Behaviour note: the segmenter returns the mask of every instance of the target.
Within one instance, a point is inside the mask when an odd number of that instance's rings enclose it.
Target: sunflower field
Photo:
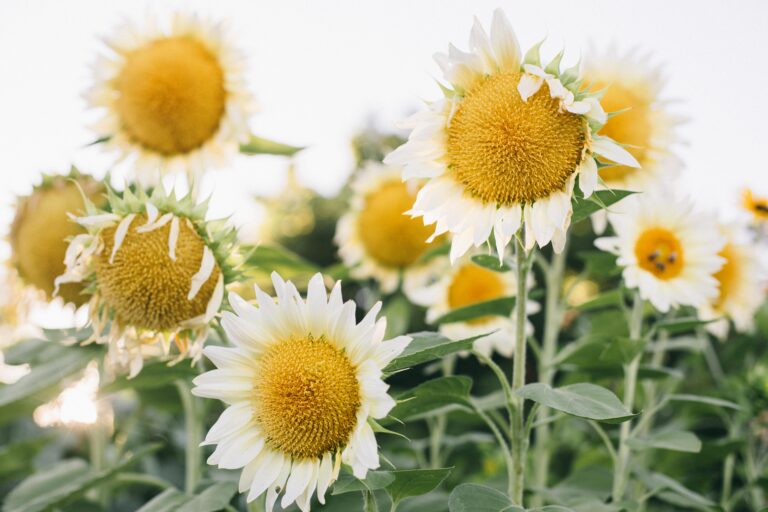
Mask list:
[[[768,182],[760,170],[726,213],[699,199],[677,180],[687,166],[683,125],[695,115],[666,91],[664,56],[622,49],[621,41],[587,49],[557,48],[558,34],[537,42],[518,32],[515,3],[463,22],[460,33],[469,43],[446,44],[444,52],[416,56],[435,77],[432,94],[396,123],[370,123],[346,141],[354,169],[334,194],[320,194],[304,183],[299,169],[311,145],[273,136],[256,120],[269,106],[259,99],[241,38],[223,18],[185,6],[150,5],[144,15],[101,28],[101,39],[93,37],[83,119],[67,117],[67,123],[88,126],[89,139],[73,149],[106,155],[105,167],[76,165],[34,172],[28,191],[11,195],[0,279],[0,496],[1,512],[214,511],[519,512],[768,511]],[[258,173],[262,161],[280,169],[283,189],[244,201],[225,196],[234,163],[244,161]],[[306,72],[304,88],[344,77]],[[262,216],[256,223],[245,208],[258,204]],[[260,43],[279,55],[281,44]],[[216,215],[223,201],[231,215]]]

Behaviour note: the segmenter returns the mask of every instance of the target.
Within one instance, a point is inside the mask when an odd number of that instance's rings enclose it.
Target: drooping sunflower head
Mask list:
[[[670,113],[668,102],[662,98],[664,81],[660,67],[651,64],[648,56],[640,56],[633,52],[618,54],[614,49],[603,54],[593,51],[590,58],[586,60],[583,73],[584,81],[591,89],[602,91],[601,105],[611,115],[597,133],[626,146],[627,150],[641,164],[639,168],[624,165],[608,160],[606,166],[600,168],[599,175],[607,186],[635,190],[644,190],[650,182],[660,179],[668,180],[677,175],[680,166],[678,160],[672,152],[671,147],[678,139],[675,132],[682,119]]]
[[[428,182],[419,192],[412,211],[428,224],[436,224],[438,232],[450,231],[454,235],[450,257],[454,261],[472,246],[478,247],[488,240],[492,231],[499,255],[525,221],[526,248],[552,243],[558,252],[564,245],[565,233],[570,223],[572,190],[577,177],[585,196],[590,195],[598,181],[597,157],[636,168],[638,162],[629,152],[599,132],[608,119],[599,101],[599,95],[583,88],[577,66],[561,71],[562,51],[544,67],[537,44],[522,58],[516,38],[504,14],[496,10],[489,35],[477,21],[470,35],[470,52],[463,52],[450,45],[449,53],[435,56],[449,85],[443,86],[444,98],[432,104],[429,111],[414,115],[409,122],[412,132],[407,142],[386,158],[385,162],[404,166],[403,178],[427,178]]]
[[[66,270],[56,281],[57,285],[71,282],[86,283],[91,294],[91,319],[94,325],[94,340],[108,342],[125,351],[125,364],[131,367],[132,374],[143,354],[140,346],[161,341],[166,355],[173,340],[181,357],[190,353],[198,357],[211,318],[220,310],[225,284],[231,281],[235,273],[233,264],[235,231],[219,222],[205,222],[206,204],[195,205],[190,195],[180,199],[167,195],[162,187],[158,187],[148,196],[142,189],[135,193],[128,188],[120,194],[108,189],[109,211],[99,210],[87,202],[88,215],[77,218],[77,222],[89,231],[73,238],[67,251]],[[107,323],[112,324],[106,332]]]
[[[718,285],[714,275],[720,269],[725,261],[719,255],[725,241],[718,231],[716,220],[711,215],[695,211],[689,201],[680,199],[661,189],[653,190],[624,200],[625,204],[621,213],[610,214],[609,219],[616,233],[615,237],[600,238],[596,242],[597,247],[618,254],[618,264],[624,268],[623,276],[628,287],[638,289],[642,298],[651,301],[657,309],[663,312],[680,305],[700,306],[718,296]]]
[[[123,157],[134,155],[141,169],[178,168],[193,174],[208,166],[221,164],[225,157],[237,152],[238,148],[249,136],[247,121],[253,109],[253,101],[245,86],[243,57],[226,39],[225,26],[191,16],[178,14],[172,19],[168,28],[125,26],[105,40],[110,52],[97,63],[96,82],[86,96],[91,105],[103,111],[103,117],[96,127],[98,137],[121,152]]]
[[[273,274],[273,284],[277,297],[271,297],[256,288],[258,307],[254,307],[236,295],[229,294],[234,313],[224,312],[222,324],[236,348],[207,346],[204,353],[218,368],[196,378],[193,393],[199,396],[223,400],[230,405],[206,436],[205,443],[218,445],[207,462],[226,469],[243,469],[239,491],[249,490],[248,502],[266,492],[268,510],[282,493],[281,505],[285,508],[295,501],[302,511],[307,511],[314,492],[322,504],[329,484],[337,478],[342,461],[352,467],[355,477],[364,478],[368,470],[378,467],[378,450],[369,419],[384,417],[394,405],[383,380],[382,369],[408,345],[410,337],[400,337],[383,342],[386,319],[376,320],[380,303],[357,324],[354,302],[343,303],[338,283],[328,297],[321,274],[314,276],[309,284],[306,299],[300,296],[294,285]]]
[[[402,274],[406,280],[412,271],[416,271],[423,266],[422,256],[445,240],[445,236],[431,237],[433,230],[425,225],[421,219],[410,217],[409,212],[416,198],[417,184],[413,183],[407,184],[402,182],[400,168],[369,163],[355,179],[351,186],[353,194],[349,211],[339,220],[335,240],[339,248],[339,253],[346,264],[353,268],[352,275],[361,279],[374,277],[385,292],[394,291]]]
[[[35,187],[30,195],[19,199],[10,233],[10,241],[12,252],[12,261],[23,281],[27,284],[43,292],[48,300],[53,298],[55,278],[65,271],[64,260],[69,238],[86,231],[69,217],[83,213],[85,209],[83,194],[91,201],[102,206],[106,201],[104,196],[105,188],[101,183],[73,168],[69,176],[60,175],[44,176],[42,184]],[[72,283],[61,287],[58,294],[66,302],[79,306],[87,302],[88,297],[82,294],[83,286]]]

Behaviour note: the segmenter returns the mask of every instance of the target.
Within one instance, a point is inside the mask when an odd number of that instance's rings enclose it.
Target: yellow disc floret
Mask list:
[[[505,286],[501,274],[479,266],[473,263],[466,263],[455,273],[448,290],[448,304],[451,309],[461,308],[482,302],[503,297],[505,293]],[[489,319],[485,317],[470,320],[470,323],[483,323]]]
[[[172,260],[169,254],[169,235],[171,223],[148,232],[137,232],[138,228],[146,222],[146,216],[140,215],[135,218],[118,250],[110,263],[115,236],[116,227],[107,228],[100,233],[104,247],[95,260],[95,271],[98,289],[103,301],[114,310],[116,320],[120,325],[158,331],[176,329],[183,322],[204,314],[217,282],[220,272],[217,266],[192,300],[188,299],[192,278],[200,269],[205,243],[198,233],[184,219],[180,219],[178,237],[175,250],[176,260]]]
[[[50,300],[53,295],[55,278],[65,272],[64,260],[69,238],[85,232],[80,226],[69,217],[68,213],[81,214],[85,208],[80,191],[75,183],[62,177],[57,177],[50,183],[35,189],[32,195],[20,201],[11,229],[10,238],[12,249],[12,258],[24,282],[42,290]],[[80,283],[67,283],[60,287],[58,295],[65,301],[79,306],[88,301],[88,296],[81,294],[83,287]],[[76,180],[90,200],[98,201],[104,187],[95,180],[81,176]]]
[[[261,356],[254,384],[255,418],[262,429],[270,447],[299,459],[316,458],[330,452],[336,452],[347,444],[356,424],[357,412],[361,403],[360,389],[355,369],[344,352],[324,338],[313,338],[310,334],[307,338],[291,339],[277,343],[271,347]]]
[[[680,274],[684,267],[684,251],[678,237],[669,230],[662,228],[651,228],[642,232],[636,242],[634,250],[640,268],[649,272],[659,279],[664,280],[672,279]]]
[[[225,111],[226,94],[222,67],[213,54],[199,42],[186,36],[158,39],[128,54],[123,68],[115,80],[115,87],[119,95],[116,106],[123,128],[134,141],[148,149],[166,155],[184,154],[200,147],[216,133]]]
[[[586,140],[587,127],[584,117],[561,110],[559,98],[551,98],[548,86],[544,83],[539,91],[524,102],[518,92],[519,72],[488,76],[468,92],[460,103],[447,128],[448,139],[447,148],[448,165],[455,179],[464,185],[469,194],[484,201],[505,205],[528,203],[550,196],[553,192],[565,190],[567,182],[580,163]]]
[[[410,192],[405,184],[399,181],[392,181],[384,184],[365,198],[365,203],[357,221],[358,233],[367,253],[381,265],[389,267],[405,267],[415,262],[430,245],[427,241],[434,229],[423,225],[422,219],[414,219],[404,213],[413,206],[415,195]]]
[[[740,265],[738,249],[731,244],[726,244],[719,254],[725,261],[722,267],[714,276],[718,282],[719,288],[719,294],[713,305],[715,310],[721,310],[728,298],[737,294],[739,286],[743,282],[742,269]]]

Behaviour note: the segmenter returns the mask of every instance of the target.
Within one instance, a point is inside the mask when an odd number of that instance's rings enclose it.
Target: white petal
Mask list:
[[[596,188],[598,180],[598,171],[596,163],[594,159],[591,155],[585,155],[584,160],[580,165],[579,174],[579,186],[585,197],[589,197]]]
[[[543,83],[543,78],[526,73],[521,75],[517,88],[521,98],[524,102],[538,91]]]
[[[215,257],[209,247],[205,246],[199,271],[192,277],[190,290],[187,299],[192,301],[201,288],[209,278],[213,271],[215,266]]]
[[[515,34],[502,9],[495,9],[491,27],[491,41],[497,61],[502,71],[516,71],[520,68],[521,54],[520,48]]]
[[[636,168],[640,168],[640,165],[636,159],[625,149],[611,140],[606,138],[597,138],[591,142],[591,148],[593,152],[605,157],[616,163]]]
[[[112,251],[110,256],[109,263],[112,264],[117,253],[122,244],[130,226],[136,215],[134,214],[128,214],[119,224],[115,232],[114,237],[114,242]]]
[[[168,241],[169,251],[169,256],[172,261],[176,261],[176,250],[177,242],[179,234],[179,217],[173,217],[171,224]]]

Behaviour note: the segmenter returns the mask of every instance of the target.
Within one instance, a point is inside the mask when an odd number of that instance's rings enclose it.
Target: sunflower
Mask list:
[[[622,213],[609,214],[609,220],[617,236],[596,239],[597,248],[618,254],[617,264],[623,267],[623,278],[628,288],[638,288],[641,298],[649,300],[661,313],[679,305],[702,306],[708,301],[718,297],[718,281],[713,275],[723,267],[724,260],[719,254],[724,245],[724,240],[716,226],[716,220],[710,215],[696,212],[689,201],[679,199],[665,191],[659,189],[625,199]]]
[[[442,316],[453,310],[496,299],[515,296],[517,292],[517,281],[515,272],[497,272],[473,263],[471,257],[482,252],[477,250],[471,250],[451,266],[448,256],[435,257],[435,264],[425,271],[414,277],[414,284],[404,290],[412,302],[427,308],[426,319],[428,323],[433,323]],[[464,322],[443,323],[439,327],[440,333],[451,339],[463,339],[483,334],[492,333],[474,341],[474,349],[489,357],[494,350],[505,357],[513,356],[516,320],[514,315],[481,317]],[[540,311],[539,303],[530,300],[526,307],[528,315]],[[533,273],[529,273],[527,286],[530,290],[534,285]],[[533,326],[529,321],[526,325],[527,335],[533,335]]]
[[[168,195],[162,187],[156,187],[150,196],[140,189],[135,193],[128,188],[120,195],[108,189],[110,211],[99,210],[90,202],[86,202],[87,214],[75,220],[89,232],[72,238],[66,253],[66,271],[56,279],[57,287],[69,282],[86,283],[91,294],[89,313],[94,332],[89,342],[109,343],[108,362],[111,368],[122,370],[127,367],[130,378],[140,372],[145,356],[169,356],[172,341],[178,350],[174,363],[187,356],[195,360],[200,357],[211,319],[217,314],[221,306],[225,284],[231,282],[235,274],[233,265],[235,232],[219,221],[205,221],[206,203],[195,205],[190,195],[180,199]]]
[[[84,233],[84,229],[72,220],[69,215],[82,213],[85,208],[81,191],[90,200],[102,206],[105,202],[103,195],[105,189],[103,185],[92,178],[73,169],[69,176],[55,175],[44,175],[42,183],[34,188],[29,196],[19,198],[14,219],[10,229],[11,260],[24,283],[42,292],[48,301],[53,298],[54,280],[65,270],[64,261],[68,238]],[[80,306],[89,300],[87,296],[82,294],[82,286],[73,283],[61,287],[58,294],[65,302]]]
[[[421,222],[406,215],[416,198],[416,187],[402,182],[400,169],[369,162],[351,184],[352,194],[350,209],[338,221],[335,239],[342,261],[351,269],[351,275],[358,279],[374,278],[384,293],[394,292],[401,280],[408,281],[426,265],[422,258],[428,251],[438,245],[443,239],[428,241],[432,231]]]
[[[503,12],[498,9],[493,16],[490,38],[477,20],[471,32],[469,53],[450,46],[448,54],[438,54],[436,58],[449,85],[443,87],[444,98],[430,104],[428,111],[418,113],[405,122],[412,130],[407,142],[388,156],[384,162],[404,166],[403,179],[427,178],[428,182],[420,190],[412,210],[413,215],[422,217],[425,224],[436,224],[436,234],[453,233],[451,260],[455,261],[472,246],[478,247],[487,241],[493,232],[499,257],[524,221],[526,249],[551,243],[557,252],[563,249],[572,211],[571,199],[576,177],[585,196],[589,196],[596,186],[598,175],[597,154],[622,165],[637,166],[635,158],[610,138],[596,134],[608,119],[595,94],[583,90],[576,67],[560,72],[561,52],[544,68],[539,57],[539,44],[532,48],[522,61],[517,40]]]
[[[315,491],[321,504],[330,484],[337,478],[342,462],[349,465],[357,478],[363,479],[368,470],[379,467],[377,443],[369,419],[384,417],[395,404],[382,379],[382,369],[408,345],[411,339],[405,336],[382,342],[387,320],[375,319],[382,305],[378,302],[359,324],[355,319],[356,306],[352,301],[342,302],[340,282],[327,297],[322,275],[317,274],[310,280],[306,301],[300,296],[295,286],[272,273],[276,300],[256,288],[258,307],[253,307],[234,293],[228,297],[235,313],[224,312],[222,324],[235,348],[208,346],[203,352],[219,368],[196,377],[193,395],[225,401],[229,406],[207,434],[204,443],[218,445],[207,462],[225,469],[242,469],[239,485],[240,492],[248,491],[247,502],[267,492],[267,510],[271,511],[278,496],[282,494],[281,504],[284,508],[294,502],[306,512]]]
[[[227,39],[223,25],[189,15],[175,14],[166,29],[160,28],[152,19],[142,25],[127,23],[104,41],[109,51],[96,62],[94,84],[86,94],[87,102],[103,114],[94,127],[99,140],[119,154],[119,159],[134,157],[138,173],[185,171],[193,177],[210,167],[222,167],[249,137],[248,119],[253,110],[253,100],[246,86],[244,57]],[[150,174],[148,178],[157,182],[157,177]]]
[[[766,272],[752,236],[744,229],[734,225],[725,225],[720,228],[722,238],[727,241],[719,254],[724,261],[723,266],[714,276],[718,283],[718,294],[699,308],[699,316],[704,319],[716,320],[707,324],[707,329],[721,339],[726,337],[729,329],[728,318],[732,320],[736,330],[740,332],[750,331],[753,327],[755,313],[765,298]]]

